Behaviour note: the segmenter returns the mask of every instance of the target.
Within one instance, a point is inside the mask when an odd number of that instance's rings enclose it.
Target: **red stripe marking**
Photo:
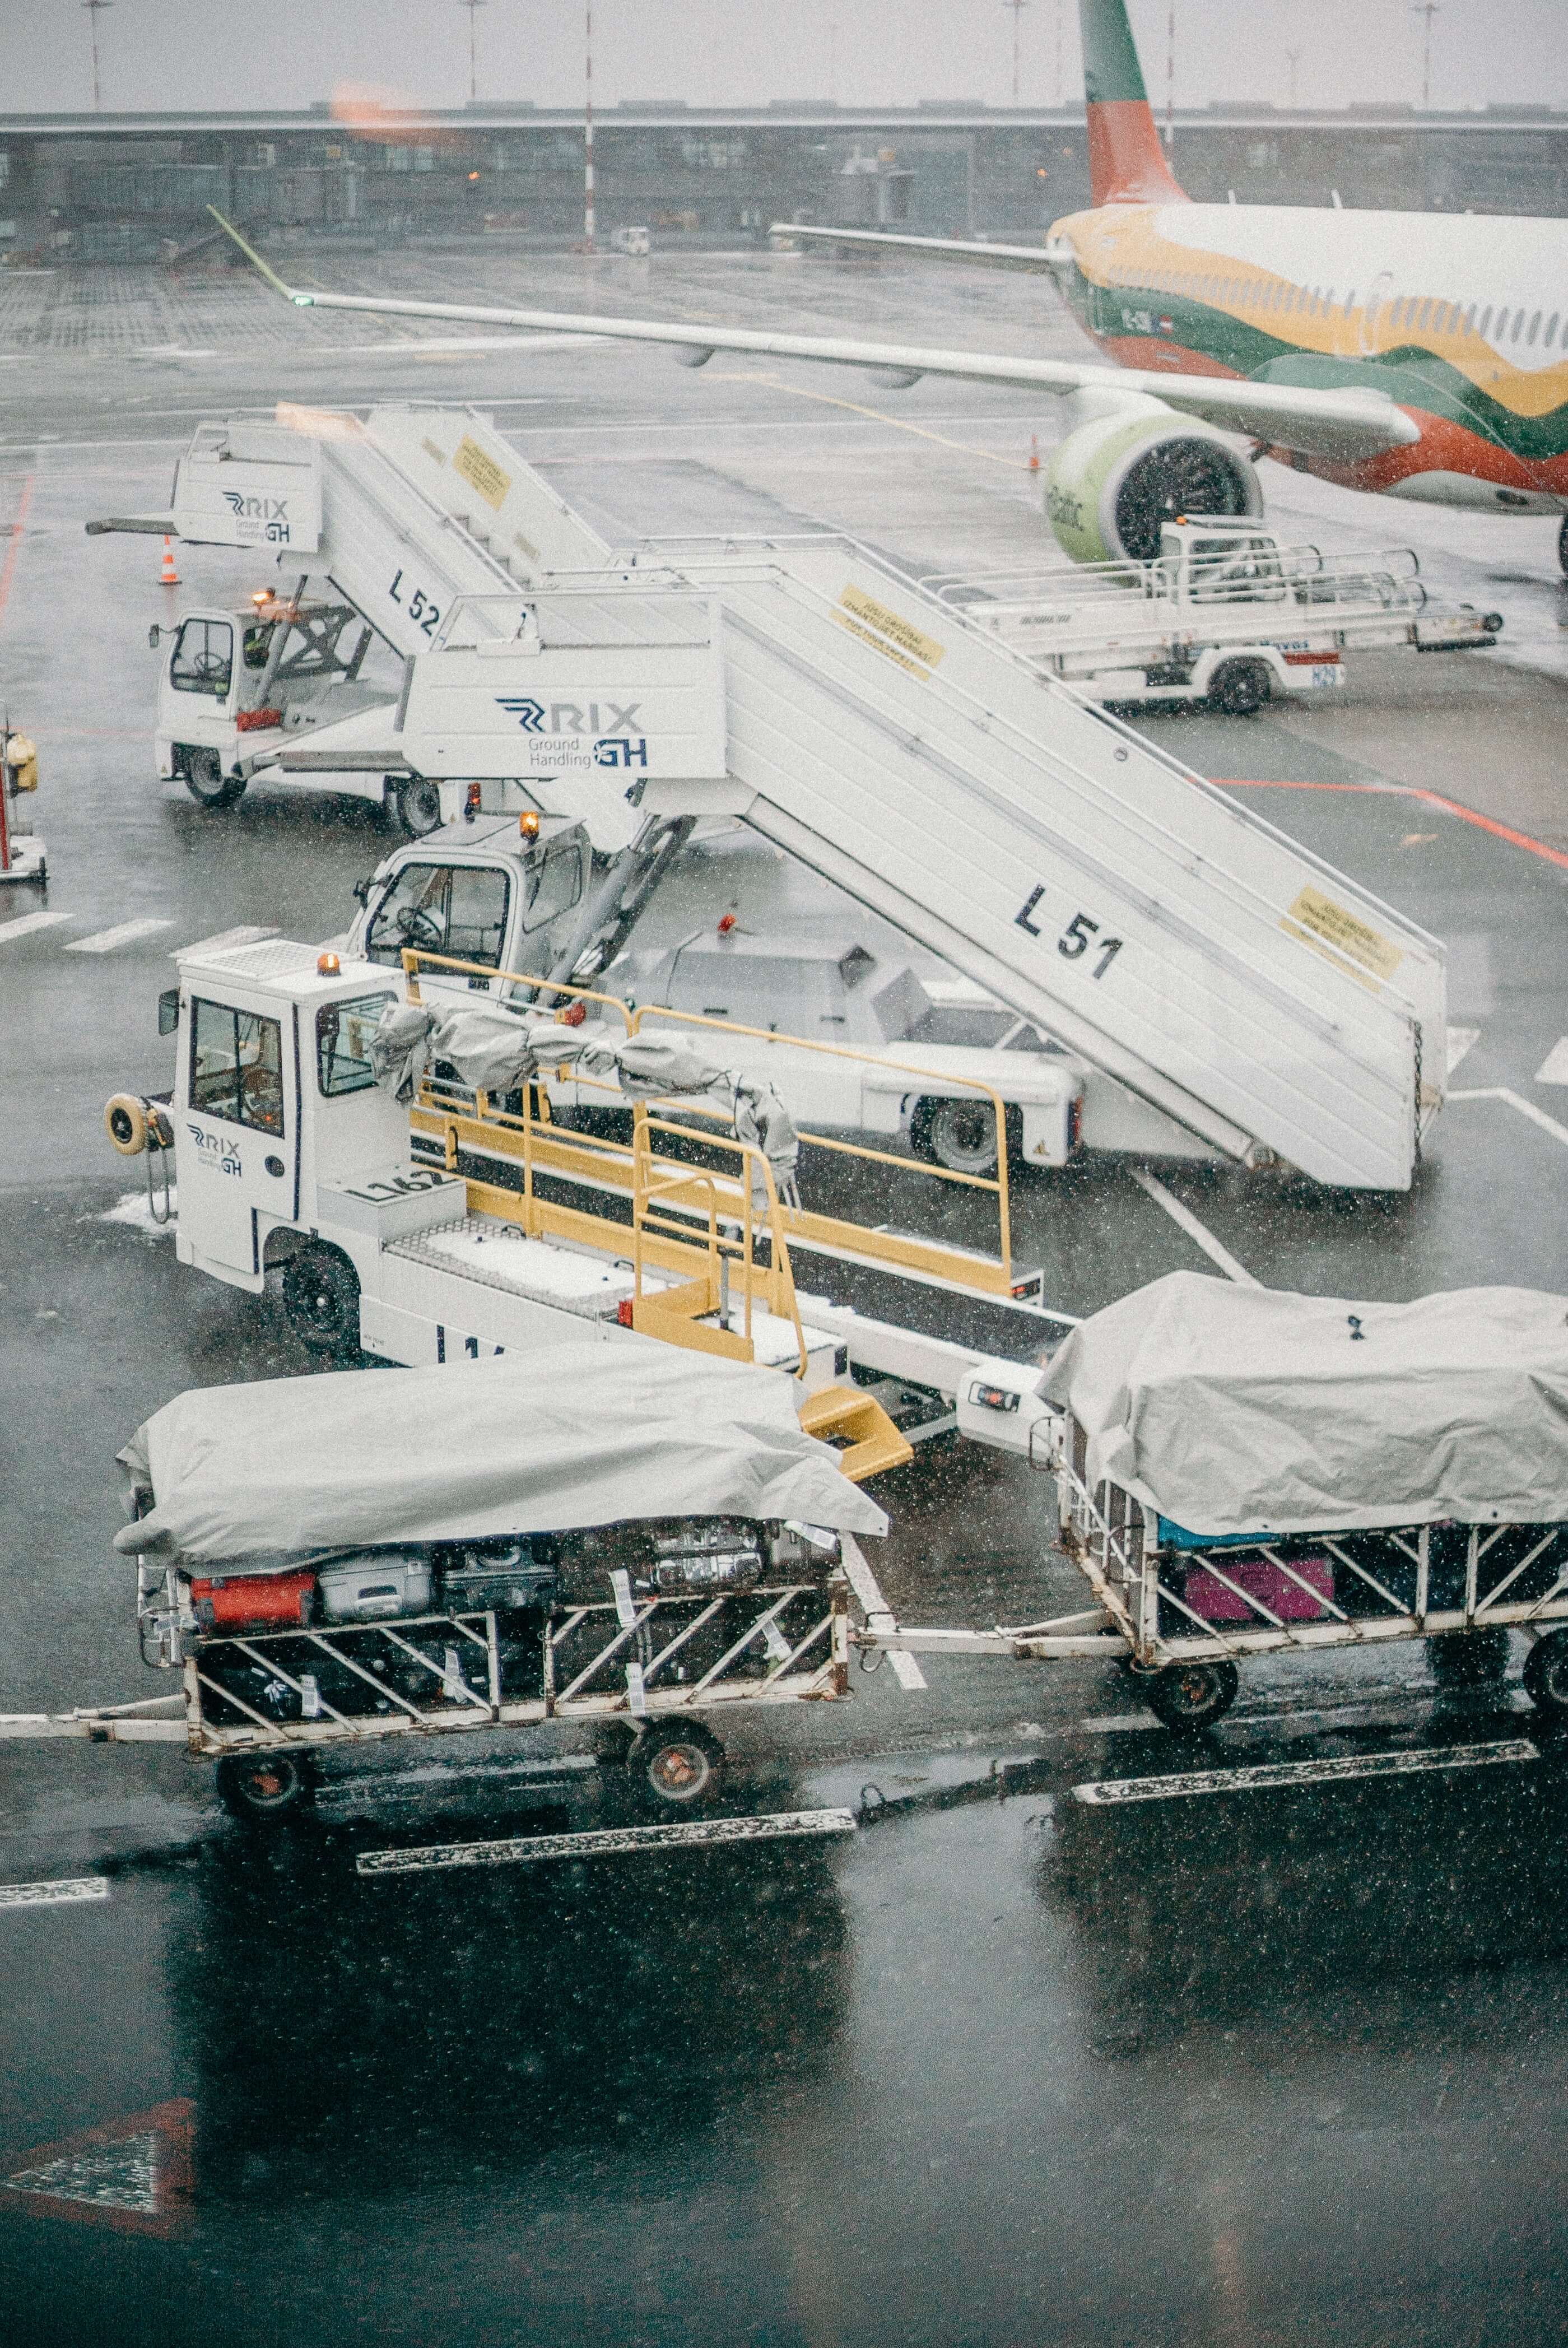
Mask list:
[[[25,480],[15,520],[10,527],[9,541],[3,565],[0,569],[0,616],[4,613],[15,571],[21,540],[31,501],[36,476],[30,474]]]
[[[1564,869],[1568,869],[1568,854],[1425,788],[1391,783],[1311,782],[1247,778],[1212,778],[1219,788],[1274,788],[1377,795],[1398,795],[1413,797]]]

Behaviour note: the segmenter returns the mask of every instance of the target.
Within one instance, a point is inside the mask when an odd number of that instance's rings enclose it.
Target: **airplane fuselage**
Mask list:
[[[1568,221],[1204,204],[1120,202],[1062,218],[1050,232],[1076,264],[1061,281],[1069,305],[1094,341],[1120,365],[1145,370],[1231,377],[1323,389],[1361,386],[1385,392],[1421,427],[1420,441],[1349,464],[1294,454],[1284,460],[1346,487],[1504,513],[1568,510]]]

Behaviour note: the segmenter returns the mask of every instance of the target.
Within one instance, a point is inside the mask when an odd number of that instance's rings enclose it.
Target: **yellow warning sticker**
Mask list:
[[[1298,894],[1281,921],[1281,927],[1310,944],[1328,946],[1379,982],[1389,980],[1404,958],[1403,953],[1380,932],[1312,886],[1306,886]]]
[[[452,460],[454,469],[494,510],[500,510],[511,488],[512,479],[469,438],[465,434]]]
[[[912,673],[924,676],[935,668],[944,656],[944,646],[930,638],[896,613],[851,584],[842,590],[835,617],[843,626]]]

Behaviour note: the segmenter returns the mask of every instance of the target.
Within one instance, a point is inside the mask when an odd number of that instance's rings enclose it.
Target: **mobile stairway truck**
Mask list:
[[[1061,1552],[1084,1581],[1089,1606],[1075,1613],[995,1630],[913,1629],[881,1617],[854,1635],[863,1652],[975,1655],[1027,1663],[1097,1659],[1127,1664],[1158,1717],[1175,1728],[1199,1730],[1219,1720],[1234,1700],[1246,1659],[1427,1640],[1439,1686],[1501,1676],[1511,1632],[1530,1639],[1523,1684],[1548,1720],[1568,1723],[1568,1430],[1560,1402],[1568,1386],[1568,1299],[1519,1288],[1463,1289],[1399,1304],[1290,1295],[1180,1272],[1153,1282],[1075,1328],[1054,1356],[1040,1392],[1050,1411],[1034,1424],[1031,1462],[1057,1477]]]

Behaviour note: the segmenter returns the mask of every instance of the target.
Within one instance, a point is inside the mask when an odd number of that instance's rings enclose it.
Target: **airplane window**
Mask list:
[[[1492,309],[1489,304],[1482,314],[1479,331],[1483,340],[1490,335],[1492,315]]]
[[[1509,339],[1514,342],[1519,341],[1524,322],[1525,312],[1522,309],[1514,314]]]
[[[1532,315],[1530,325],[1528,336],[1528,343],[1532,345],[1535,345],[1542,319],[1542,313],[1538,312]]]
[[[1463,327],[1467,335],[1474,330],[1478,305],[1473,302],[1464,313]]]
[[[1415,324],[1417,331],[1424,330],[1428,324],[1432,305],[1429,299],[1420,303],[1416,314]]]
[[[1544,347],[1550,347],[1555,342],[1559,323],[1559,314],[1553,314],[1542,339]]]
[[[1352,289],[1346,294],[1344,308],[1344,315],[1347,319],[1353,315],[1356,305],[1356,289]]]

